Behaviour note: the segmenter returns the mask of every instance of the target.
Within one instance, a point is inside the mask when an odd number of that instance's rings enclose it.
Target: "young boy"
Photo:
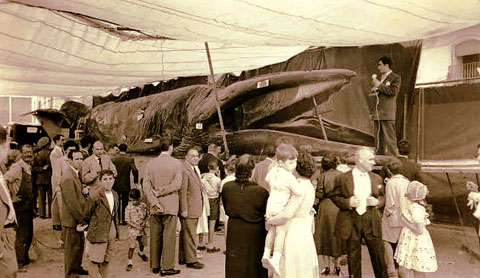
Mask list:
[[[266,215],[267,220],[282,211],[292,195],[301,195],[298,191],[298,183],[296,178],[293,174],[294,169],[296,168],[298,152],[291,144],[280,144],[276,150],[276,163],[268,173],[265,179],[270,186],[270,195],[267,202]],[[265,268],[273,270],[276,275],[280,276],[279,269],[280,260],[283,250],[283,245],[285,237],[286,225],[281,225],[277,226],[270,226],[266,239],[264,253],[262,260],[262,264]],[[273,255],[270,259],[270,257],[273,248]]]
[[[91,192],[90,196],[85,205],[85,213],[87,225],[78,224],[80,227],[77,226],[77,231],[84,231],[88,226],[87,241],[87,253],[90,260],[93,264],[91,272],[92,277],[107,277],[108,273],[109,263],[114,255],[115,239],[118,239],[118,219],[116,213],[118,206],[118,195],[112,189],[115,180],[113,171],[108,169],[100,171],[99,176],[100,186],[96,188]]]
[[[148,261],[148,259],[144,252],[144,248],[146,244],[146,237],[145,228],[147,221],[148,215],[147,211],[147,207],[145,203],[141,201],[141,194],[140,190],[134,188],[130,190],[129,197],[130,201],[125,210],[125,220],[128,225],[128,241],[129,245],[128,262],[127,266],[126,271],[131,271],[133,267],[133,254],[138,241],[139,246],[139,250],[138,254],[144,262]]]
[[[220,249],[213,246],[215,223],[219,217],[219,198],[221,187],[221,180],[219,177],[220,173],[218,163],[215,159],[208,162],[208,168],[209,172],[202,174],[202,182],[205,187],[208,198],[210,208],[210,212],[208,224],[208,228],[209,232],[207,250],[208,253],[212,253],[220,251]]]

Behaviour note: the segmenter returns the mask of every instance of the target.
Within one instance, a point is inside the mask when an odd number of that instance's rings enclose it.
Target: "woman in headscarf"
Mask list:
[[[267,278],[267,270],[262,267],[261,260],[263,253],[266,238],[265,221],[266,206],[268,197],[268,193],[265,189],[250,181],[255,164],[251,156],[247,155],[243,155],[237,160],[235,171],[235,181],[228,182],[224,186],[221,195],[226,214],[229,218],[227,232],[225,275],[226,278]]]

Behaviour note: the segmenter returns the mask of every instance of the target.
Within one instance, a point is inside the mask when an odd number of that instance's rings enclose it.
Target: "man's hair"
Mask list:
[[[78,151],[79,150],[79,146],[78,145],[75,141],[71,140],[67,140],[69,141],[66,141],[63,147],[63,148],[65,152],[68,148],[73,147],[75,147],[75,151]]]
[[[25,148],[28,148],[33,149],[32,145],[28,144],[25,144],[21,145],[19,149],[21,153],[22,152],[23,152],[24,147]]]
[[[172,139],[169,137],[162,137],[160,140],[160,150],[163,152],[168,151],[170,147],[172,144]]]
[[[335,169],[337,165],[338,160],[336,155],[332,153],[328,153],[322,158],[321,163],[322,168],[324,172],[325,172],[331,169]]]
[[[209,170],[215,170],[219,167],[218,162],[216,159],[210,159],[208,162],[208,166],[207,166]]]
[[[402,163],[396,160],[389,160],[382,168],[382,176],[386,177],[390,177],[394,175],[399,174],[402,172]]]
[[[95,140],[92,145],[92,148],[97,142],[102,144],[102,148],[104,145],[104,143],[100,140]]]
[[[58,134],[54,136],[53,139],[54,143],[58,142],[61,138],[61,137],[65,137],[65,136],[61,134]]]
[[[67,156],[69,159],[73,160],[73,153],[78,153],[82,154],[82,161],[83,159],[83,155],[79,150],[75,150],[73,151],[68,153]]]
[[[110,143],[108,146],[108,150],[110,150],[114,148],[115,147],[119,148],[117,147],[119,146],[115,143]]]
[[[298,154],[297,150],[291,145],[289,144],[282,144],[278,146],[276,150],[276,156],[277,160],[282,161],[291,160],[297,158]]]
[[[378,59],[380,60],[377,61],[381,61],[384,65],[387,65],[388,64],[390,69],[392,68],[393,64],[392,59],[390,57],[384,56]]]
[[[129,195],[129,199],[133,201],[137,201],[140,200],[141,196],[141,193],[139,189],[135,188],[134,188],[130,190]]]
[[[478,144],[477,147],[478,150],[480,148],[480,144]]]
[[[100,180],[104,177],[102,176],[106,176],[106,175],[114,177],[114,174],[112,170],[108,169],[106,169],[102,170],[99,174],[99,180]]]
[[[86,148],[91,142],[91,140],[88,136],[84,136],[82,139],[81,137],[80,144],[82,148]]]
[[[127,146],[126,144],[122,143],[118,146],[118,147],[121,152],[126,152],[128,147]]]
[[[19,147],[17,142],[13,141],[12,142],[11,141],[9,146],[11,150],[12,149],[13,150],[14,149],[18,149],[18,147]]]
[[[350,154],[347,152],[343,152],[339,154],[338,153],[337,159],[338,157],[338,162],[341,164],[347,164],[348,162],[348,158],[349,160]]]
[[[397,145],[399,153],[402,155],[409,155],[410,151],[410,145],[408,141],[404,139],[404,140],[399,141]]]
[[[272,144],[268,144],[264,147],[263,151],[267,156],[271,158],[275,156],[275,153],[276,149],[274,145]]]

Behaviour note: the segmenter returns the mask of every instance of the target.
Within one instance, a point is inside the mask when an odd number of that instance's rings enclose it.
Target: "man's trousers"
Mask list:
[[[162,270],[173,269],[175,265],[176,230],[177,222],[177,216],[171,215],[150,215],[150,264],[151,268],[159,268]]]

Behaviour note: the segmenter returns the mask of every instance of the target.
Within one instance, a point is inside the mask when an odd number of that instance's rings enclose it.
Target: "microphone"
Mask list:
[[[375,93],[370,93],[369,96],[376,96],[377,91],[378,89],[377,87],[373,87],[372,89],[371,87],[371,91]],[[377,74],[372,74],[371,79],[372,77],[372,84],[377,78]]]

